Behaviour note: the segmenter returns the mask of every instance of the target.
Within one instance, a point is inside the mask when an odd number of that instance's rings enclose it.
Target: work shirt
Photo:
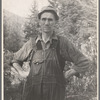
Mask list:
[[[32,48],[34,52],[32,60],[30,73],[27,80],[26,85],[26,91],[31,90],[35,93],[36,90],[35,87],[39,86],[38,87],[38,93],[43,96],[41,92],[40,94],[41,88],[43,92],[45,88],[45,90],[44,94],[46,98],[40,99],[35,99],[38,100],[63,100],[63,96],[65,92],[65,79],[63,73],[62,67],[59,63],[59,61],[57,55],[57,50],[56,50],[58,38],[54,33],[51,38],[45,43],[44,43],[40,34],[37,38],[32,38],[27,42],[24,45],[19,51],[14,54],[14,58],[13,63],[15,62],[19,63],[25,61],[28,57],[30,54],[30,53],[32,50]],[[69,42],[67,38],[60,36],[59,37],[60,45],[59,43],[60,55],[65,59],[63,60],[73,62],[76,66],[73,68],[78,72],[83,72],[87,70],[89,66],[89,62],[87,58],[78,50],[77,50],[71,42]],[[26,100],[32,100],[32,98],[37,98],[37,96],[35,94],[33,97],[28,95]],[[47,92],[48,90],[50,95],[48,96]],[[57,92],[57,95],[53,95],[55,94],[54,91]],[[55,86],[56,88],[59,91],[55,91]],[[56,98],[54,99],[50,99],[50,97]],[[48,88],[46,87],[43,86],[48,86]],[[33,87],[34,86],[34,89],[32,89]],[[47,95],[47,96],[45,95],[46,93]],[[60,93],[62,92],[63,94]],[[58,96],[61,95],[60,97]],[[42,83],[42,87],[41,85]],[[53,90],[50,90],[51,89]]]
[[[89,60],[75,47],[66,37],[60,36],[60,53],[65,59],[67,61],[73,62],[75,65],[74,69],[78,72],[82,72],[87,71],[87,70],[90,65]],[[41,36],[37,36],[39,37],[37,38],[38,37],[30,38],[30,40],[26,42],[20,50],[15,53],[14,52],[14,57],[12,63],[19,63],[25,61],[29,55],[32,49],[34,48],[35,51],[36,45],[37,42],[38,44],[39,40],[42,42],[44,41],[42,40]],[[47,44],[46,43],[47,47],[48,48],[49,48],[51,43],[52,43],[52,39],[55,40],[57,40],[58,39],[56,35],[52,35],[55,36],[51,38],[49,43],[49,40]]]

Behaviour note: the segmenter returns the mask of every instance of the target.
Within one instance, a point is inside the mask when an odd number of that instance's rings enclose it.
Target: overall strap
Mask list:
[[[60,46],[60,36],[56,36],[58,37],[58,41],[56,49],[57,55],[61,69],[63,72],[65,65],[65,60],[62,56],[60,50],[61,49]]]
[[[34,55],[37,50],[37,47],[35,41],[36,36],[35,38],[31,38],[32,49],[29,55],[28,59],[30,62],[30,68],[32,64],[32,60]]]
[[[56,48],[57,57],[62,71],[64,70],[65,63],[65,59],[62,57],[60,50],[61,49],[60,46],[60,36],[57,36],[58,40],[53,40],[53,47]]]

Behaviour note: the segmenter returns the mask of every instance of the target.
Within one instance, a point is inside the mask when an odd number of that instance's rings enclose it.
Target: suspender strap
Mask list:
[[[56,51],[59,63],[62,71],[64,70],[65,62],[65,60],[62,56],[60,50],[61,49],[60,46],[60,36],[56,36],[58,37],[58,40],[53,40],[53,47],[56,48]]]

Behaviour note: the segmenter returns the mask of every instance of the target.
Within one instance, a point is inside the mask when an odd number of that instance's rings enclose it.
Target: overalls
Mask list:
[[[59,40],[52,40],[52,43],[48,49],[43,50],[42,46],[40,41],[38,42],[36,46],[37,46],[37,49],[32,59],[32,61],[30,73],[27,79],[26,85],[25,87],[24,100],[64,100],[65,94],[65,79],[63,73],[63,72],[59,63],[56,50],[57,45],[58,41]]]

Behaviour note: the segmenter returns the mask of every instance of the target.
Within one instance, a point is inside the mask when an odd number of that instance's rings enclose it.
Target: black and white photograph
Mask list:
[[[98,66],[98,40],[99,42],[98,35],[98,0],[2,0],[2,64],[2,88],[1,86],[2,92],[2,100],[98,100],[98,75],[99,71]]]

